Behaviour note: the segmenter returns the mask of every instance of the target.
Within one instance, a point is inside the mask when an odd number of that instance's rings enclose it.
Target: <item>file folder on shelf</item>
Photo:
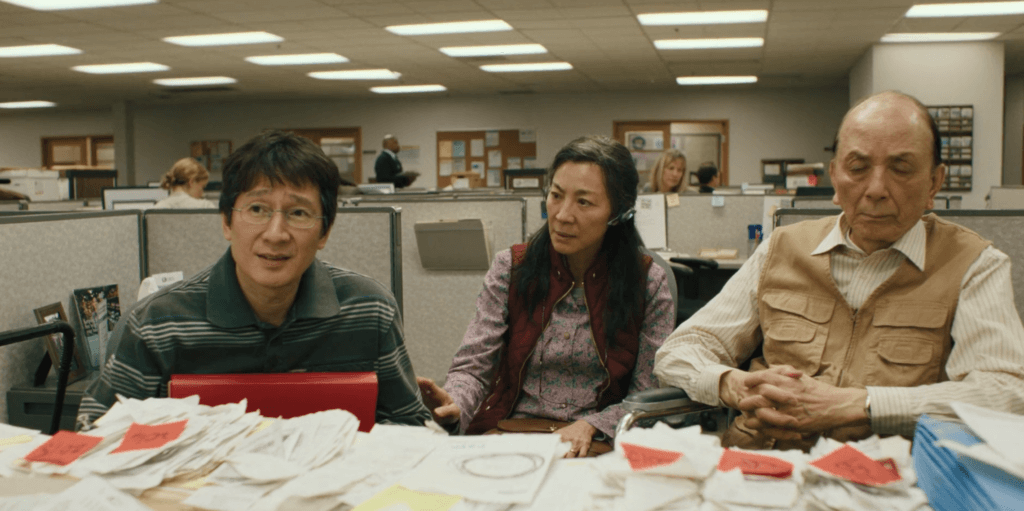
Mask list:
[[[262,416],[289,418],[324,410],[341,409],[351,412],[359,419],[359,431],[369,432],[374,425],[378,388],[377,378],[374,372],[346,372],[342,373],[316,373],[178,374],[172,376],[168,386],[168,396],[176,399],[198,394],[201,404],[212,406],[229,403],[235,403],[247,398],[247,412],[259,410]]]

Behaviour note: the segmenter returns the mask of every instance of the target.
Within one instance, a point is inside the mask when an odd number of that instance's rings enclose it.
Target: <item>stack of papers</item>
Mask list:
[[[1024,498],[1024,449],[1017,438],[1024,425],[1024,417],[993,411],[962,403],[953,403],[953,409],[965,423],[938,420],[925,415],[919,420],[915,434],[913,458],[920,477],[919,485],[927,494],[933,508],[938,511],[963,509],[982,510],[1018,509]]]

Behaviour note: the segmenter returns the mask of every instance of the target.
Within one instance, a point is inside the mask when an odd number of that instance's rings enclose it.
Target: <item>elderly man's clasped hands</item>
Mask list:
[[[749,372],[736,369],[723,374],[720,385],[720,395],[725,405],[740,411],[744,418],[743,423],[745,427],[779,440],[797,440],[828,432],[832,438],[854,437],[870,435],[869,421],[865,405],[868,391],[857,388],[840,388],[819,381],[786,364],[764,370]]]

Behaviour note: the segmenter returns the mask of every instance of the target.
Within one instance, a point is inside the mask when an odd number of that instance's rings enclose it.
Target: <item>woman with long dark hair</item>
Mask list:
[[[673,328],[674,312],[666,272],[641,251],[642,243],[633,221],[639,178],[631,154],[623,145],[605,137],[583,137],[570,142],[558,152],[548,172],[547,224],[531,236],[529,243],[497,253],[477,302],[477,312],[454,359],[443,389],[428,379],[418,378],[426,403],[439,423],[458,426],[464,434],[542,429],[556,433],[572,444],[568,457],[588,455],[593,441],[610,439],[623,412],[619,403],[627,394],[657,386],[652,374],[655,351]]]

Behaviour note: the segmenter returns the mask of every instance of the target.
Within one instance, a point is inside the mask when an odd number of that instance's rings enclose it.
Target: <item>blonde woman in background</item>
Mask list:
[[[666,150],[655,164],[650,174],[650,180],[643,188],[642,193],[681,193],[689,189],[685,181],[686,169],[686,157],[681,151],[674,149]]]
[[[157,203],[154,208],[194,209],[217,208],[212,202],[203,198],[203,191],[209,180],[209,173],[205,167],[192,158],[182,158],[176,162],[163,177],[160,187],[171,191],[171,195]]]

